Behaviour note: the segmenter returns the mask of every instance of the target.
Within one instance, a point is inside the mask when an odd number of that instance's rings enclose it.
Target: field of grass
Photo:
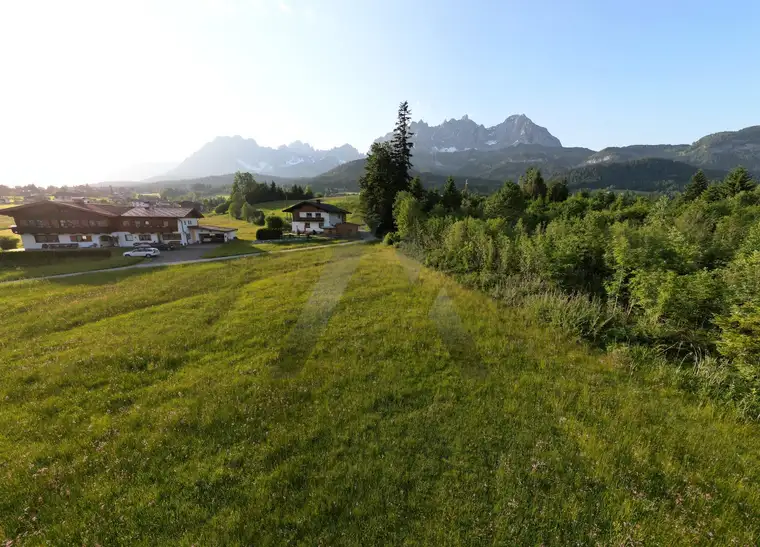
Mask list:
[[[18,240],[19,249],[21,246],[21,238],[15,234],[10,231],[9,227],[14,224],[13,218],[8,216],[0,215],[0,236],[7,236],[12,237]],[[15,206],[12,204],[0,204],[0,209]]]
[[[15,266],[0,264],[0,282],[62,274],[113,268],[131,265],[141,262],[142,258],[123,257],[123,249],[114,249],[110,258],[97,259],[65,258],[54,264],[27,266]]]
[[[241,255],[256,253],[260,253],[313,246],[327,245],[344,242],[344,240],[339,240],[323,237],[312,236],[311,238],[301,237],[280,241],[275,241],[263,243],[255,243],[249,240],[239,239],[219,246],[205,253],[202,258],[210,258]]]
[[[25,544],[329,545],[464,544],[533,545],[689,545],[710,543],[756,545],[760,538],[760,432],[757,425],[740,423],[722,407],[698,401],[674,386],[667,371],[629,371],[479,293],[464,289],[439,273],[418,268],[386,246],[356,245],[222,262],[97,274],[4,287],[0,301],[0,539]]]

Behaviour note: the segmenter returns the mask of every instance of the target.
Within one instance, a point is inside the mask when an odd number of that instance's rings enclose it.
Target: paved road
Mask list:
[[[28,282],[47,279],[54,279],[72,277],[96,273],[100,273],[142,268],[150,268],[221,261],[285,253],[298,252],[322,248],[330,248],[357,244],[369,241],[369,239],[364,239],[329,245],[319,245],[272,251],[213,258],[201,258],[183,259],[187,250],[183,250],[163,253],[160,257],[167,257],[172,255],[172,259],[168,260],[147,260],[136,265],[96,270],[70,273],[0,282],[0,285]],[[202,248],[200,254],[207,252],[211,247],[207,245]]]

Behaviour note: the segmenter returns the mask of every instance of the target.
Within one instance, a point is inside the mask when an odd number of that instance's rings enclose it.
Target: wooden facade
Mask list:
[[[74,233],[91,234],[95,233],[112,232],[117,230],[117,215],[102,214],[91,210],[70,207],[53,202],[42,202],[33,206],[20,208],[12,212],[16,227],[13,232],[20,234],[53,234]]]

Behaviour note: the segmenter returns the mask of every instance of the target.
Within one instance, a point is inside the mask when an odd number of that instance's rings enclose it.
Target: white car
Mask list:
[[[123,253],[123,256],[128,257],[139,257],[152,258],[160,255],[160,250],[153,248],[146,248],[136,248],[129,251]]]

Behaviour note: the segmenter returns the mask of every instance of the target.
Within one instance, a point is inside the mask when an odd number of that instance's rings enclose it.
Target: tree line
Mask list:
[[[215,212],[221,214],[229,214],[232,218],[245,220],[260,226],[274,224],[276,220],[265,219],[263,212],[257,209],[256,205],[264,202],[288,200],[306,200],[314,198],[315,196],[310,186],[303,187],[297,184],[287,187],[278,185],[273,181],[268,184],[264,182],[258,183],[251,173],[238,171],[235,175],[229,198],[225,200],[216,207]],[[281,225],[274,229],[282,229]]]
[[[391,144],[374,146],[364,179],[362,202],[382,213],[392,199],[390,220],[376,212],[373,226],[378,234],[386,231],[386,239],[430,266],[448,272],[508,303],[524,306],[540,321],[554,324],[575,335],[599,345],[633,368],[662,365],[680,376],[683,387],[729,402],[748,418],[760,419],[760,188],[745,168],[737,167],[720,180],[712,180],[698,170],[682,193],[659,196],[603,191],[569,193],[565,180],[545,181],[537,169],[529,169],[517,183],[509,181],[491,195],[481,196],[448,180],[441,191],[425,190],[414,178],[404,185],[400,149]]]

